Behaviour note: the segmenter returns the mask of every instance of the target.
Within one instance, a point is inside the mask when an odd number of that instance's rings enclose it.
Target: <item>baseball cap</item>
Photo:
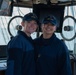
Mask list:
[[[38,17],[33,13],[29,13],[27,14],[23,17],[23,21],[28,21],[35,20],[38,24]]]
[[[50,15],[52,16],[48,16],[43,19],[42,23],[45,24],[51,23],[52,25],[57,26],[57,20],[54,16]]]

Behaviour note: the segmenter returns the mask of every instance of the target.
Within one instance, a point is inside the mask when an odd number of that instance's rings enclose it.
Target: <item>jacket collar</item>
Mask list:
[[[54,34],[48,39],[44,39],[42,34],[40,37],[40,43],[43,45],[53,44],[51,43],[56,39],[56,35]]]
[[[18,35],[22,35],[24,37],[32,43],[32,38],[27,36],[26,33],[25,33],[22,31],[18,31]]]

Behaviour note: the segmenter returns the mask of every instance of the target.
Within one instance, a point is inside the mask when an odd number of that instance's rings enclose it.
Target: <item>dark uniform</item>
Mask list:
[[[7,62],[7,66],[8,66],[6,71],[6,75],[35,75],[35,69],[34,54],[34,48],[32,44],[32,40],[30,36],[29,38],[24,32],[20,31],[19,31],[17,36],[13,38],[12,39],[9,43],[8,46],[8,57],[9,55]]]
[[[71,66],[70,62],[69,53],[67,48],[65,44],[63,43],[65,42],[63,42],[57,38],[55,34],[53,34],[51,38],[47,39],[45,39],[44,40],[43,35],[39,36],[41,37],[34,40],[35,49],[35,53],[36,67],[36,75],[72,75]]]

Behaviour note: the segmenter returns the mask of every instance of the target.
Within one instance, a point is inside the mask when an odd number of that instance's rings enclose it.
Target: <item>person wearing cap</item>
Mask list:
[[[38,20],[37,16],[33,13],[29,13],[24,16],[22,21],[21,24],[23,28],[23,30],[22,31],[18,31],[18,34],[10,40],[7,46],[7,51],[8,55],[7,62],[7,67],[5,75],[35,75],[35,66],[34,53],[33,40],[32,42],[31,34],[36,31],[36,30],[38,26]]]
[[[57,20],[54,16],[50,15],[52,16],[48,16],[43,19],[41,27],[42,31],[42,35],[34,40],[35,52],[36,69],[36,75],[72,75],[71,65],[70,61],[69,54],[68,50],[64,42],[63,42],[59,39],[56,37],[55,33],[57,26],[58,22],[57,24]]]

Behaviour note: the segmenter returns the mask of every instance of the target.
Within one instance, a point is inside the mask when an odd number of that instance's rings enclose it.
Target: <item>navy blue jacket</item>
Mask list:
[[[25,32],[19,31],[17,36],[13,38],[12,39],[8,44],[7,48],[8,47],[7,51],[8,53],[7,65],[6,74],[7,75],[35,75],[35,68],[34,53],[34,48],[32,43],[32,39],[30,37],[26,37],[28,36],[24,33]]]
[[[55,34],[52,34],[54,35],[50,38],[48,39],[44,39],[42,38],[44,37],[40,36],[41,37],[34,40],[35,49],[35,53],[36,67],[36,75],[72,75],[72,73],[70,59],[68,50],[65,44],[63,43],[65,42],[63,42],[57,38]]]

